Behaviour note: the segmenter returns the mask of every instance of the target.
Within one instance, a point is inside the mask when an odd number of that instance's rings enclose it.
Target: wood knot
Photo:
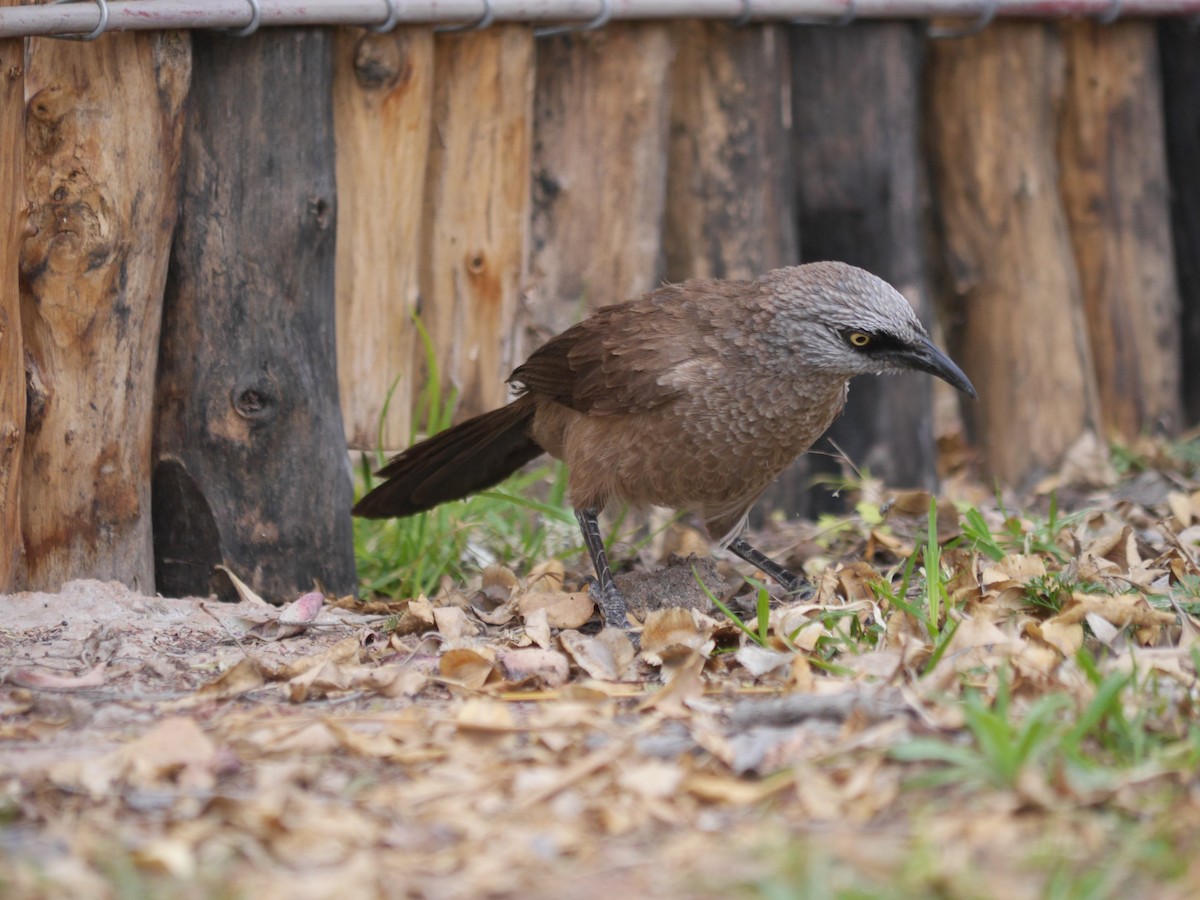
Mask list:
[[[549,169],[539,169],[535,175],[535,185],[542,198],[547,201],[552,201],[561,193],[563,186],[557,177]]]
[[[326,230],[332,225],[332,205],[325,197],[319,196],[310,196],[308,202],[308,213],[320,230]]]
[[[477,251],[468,255],[466,262],[466,267],[469,273],[473,275],[480,275],[486,270],[486,255],[481,251]]]
[[[412,79],[413,66],[401,48],[402,42],[393,35],[381,35],[367,34],[358,42],[354,60],[354,72],[358,85],[365,90],[382,90],[405,85]]]
[[[244,383],[234,388],[231,400],[235,412],[243,418],[254,421],[264,421],[274,417],[278,408],[279,397],[275,384],[263,375],[249,383]]]
[[[36,434],[40,429],[45,418],[51,397],[49,388],[41,377],[40,368],[30,355],[26,353],[26,433],[30,435]]]

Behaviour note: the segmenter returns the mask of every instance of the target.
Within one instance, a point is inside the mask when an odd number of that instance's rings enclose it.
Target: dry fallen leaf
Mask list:
[[[559,635],[560,644],[576,664],[592,677],[602,681],[620,681],[625,679],[635,656],[632,644],[624,634],[616,629],[606,629],[593,639],[576,631],[565,631]]]
[[[533,677],[537,678],[548,687],[558,687],[567,681],[569,674],[569,660],[561,653],[543,649],[527,648],[500,653],[498,660],[508,680],[519,681]]]
[[[63,691],[99,687],[105,683],[104,673],[107,667],[107,662],[101,662],[82,675],[64,675],[43,669],[23,668],[15,668],[3,673],[3,680],[20,687]]]
[[[273,608],[247,585],[231,570],[223,565],[215,565],[215,569],[222,572],[228,577],[234,588],[236,593],[240,600],[259,606]]]
[[[477,649],[460,648],[447,651],[439,659],[439,673],[444,680],[475,690],[482,688],[487,681],[495,666],[495,660]]]
[[[290,680],[310,670],[321,666],[328,662],[341,663],[358,662],[362,654],[362,647],[357,637],[351,636],[340,640],[323,651],[312,654],[268,670],[269,677],[279,680]]]
[[[551,592],[562,591],[565,578],[565,570],[562,560],[552,559],[537,564],[531,569],[527,581],[527,592]]]
[[[549,626],[553,628],[568,629],[576,629],[587,623],[595,612],[595,606],[588,592],[538,592],[532,591],[519,596],[517,603],[518,609],[522,617],[528,621],[528,617],[540,611],[544,611]]]
[[[428,674],[412,667],[397,665],[384,665],[369,670],[364,686],[386,697],[392,698],[401,696],[416,697],[429,682]]]
[[[1065,658],[1071,658],[1081,648],[1085,636],[1082,625],[1078,622],[1063,621],[1056,618],[1039,623],[1032,621],[1025,623],[1025,632],[1058,650]]]
[[[322,608],[325,599],[322,593],[314,591],[303,595],[295,601],[282,609],[277,617],[256,624],[247,630],[243,636],[269,642],[282,640],[304,632],[315,620]]]
[[[735,653],[735,659],[753,676],[757,678],[772,672],[791,666],[795,654],[771,650],[749,642]]]
[[[263,685],[265,681],[263,670],[256,661],[248,657],[244,658],[217,678],[201,687],[197,693],[195,699],[223,699],[240,695]],[[183,698],[189,705],[193,702],[192,698]]]
[[[714,648],[712,634],[718,622],[697,610],[673,607],[648,612],[641,635],[641,657],[652,665],[662,665],[664,655],[669,651],[680,648],[697,650],[702,656],[708,656]]]
[[[470,637],[478,634],[478,630],[467,616],[462,608],[455,606],[439,607],[433,610],[433,617],[439,633],[449,642],[456,642],[465,637]]]
[[[545,607],[533,611],[524,616],[524,631],[529,640],[542,649],[549,649],[552,640],[551,628]]]
[[[702,672],[706,659],[699,651],[690,648],[685,651],[686,657],[673,666],[672,677],[661,689],[649,695],[638,707],[640,711],[654,710],[664,715],[672,717],[683,717],[690,714],[687,704],[703,695],[704,687]]]

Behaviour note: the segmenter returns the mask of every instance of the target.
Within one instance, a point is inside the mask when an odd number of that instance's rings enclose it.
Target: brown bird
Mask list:
[[[519,395],[508,405],[463,422],[399,453],[378,474],[387,479],[358,502],[353,513],[368,518],[404,517],[494,485],[544,452],[569,465],[569,495],[596,573],[595,592],[607,625],[628,628],[625,604],[611,577],[596,514],[612,502],[690,510],[700,515],[711,538],[794,592],[806,583],[740,539],[750,507],[778,474],[809,448],[843,410],[852,376],[915,369],[934,374],[974,398],[976,390],[958,366],[933,344],[905,298],[884,281],[858,268],[835,261],[777,269],[755,280],[696,280],[664,286],[630,302],[605,307],[536,350],[509,378]]]

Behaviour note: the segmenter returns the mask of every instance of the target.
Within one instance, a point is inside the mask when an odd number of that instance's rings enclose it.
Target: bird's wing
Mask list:
[[[509,381],[529,393],[545,396],[582,414],[601,415],[643,412],[666,404],[686,392],[696,357],[703,354],[713,333],[711,300],[699,302],[698,294],[724,293],[729,282],[690,283],[665,286],[635,301],[602,308],[597,313],[547,342],[514,371]]]

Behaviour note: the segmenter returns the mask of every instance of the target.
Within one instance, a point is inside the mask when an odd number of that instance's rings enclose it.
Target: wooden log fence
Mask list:
[[[583,0],[491,0],[496,26],[467,35],[406,26],[385,33],[297,26],[471,23],[482,15],[480,0],[441,3],[129,0],[103,3],[106,31],[149,30],[76,44],[33,35],[96,31],[101,3],[22,6],[0,0],[0,274],[0,587],[55,588],[72,577],[103,577],[170,594],[228,592],[222,564],[274,601],[318,585],[340,593],[354,590],[347,450],[404,447],[427,369],[414,317],[427,327],[446,388],[456,391],[460,418],[504,400],[504,377],[533,345],[599,306],[693,274],[745,278],[771,267],[830,257],[866,266],[897,284],[953,349],[980,390],[979,404],[936,406],[927,378],[856,383],[850,412],[833,435],[852,461],[900,486],[936,485],[936,434],[962,418],[984,474],[1022,488],[1047,473],[1085,433],[1130,440],[1145,432],[1178,433],[1200,417],[1200,31],[1186,23],[1125,19],[1200,12],[1200,2],[921,3],[898,0],[623,0],[602,8]],[[831,465],[817,458],[787,478],[770,500],[792,514],[828,508],[808,483]],[[955,13],[957,40],[932,40],[924,22],[864,22],[837,29],[786,24],[797,17],[834,22],[851,10],[859,20]],[[528,23],[593,22],[606,10],[622,22],[595,31],[537,36]],[[262,32],[244,37],[162,29],[253,26]],[[667,15],[759,22],[638,22]],[[1094,21],[1029,21],[1068,14]]]
[[[6,146],[0,147],[0,207],[8,212],[0,221],[0,591],[16,583],[23,543],[21,535],[21,465],[26,413],[26,391],[23,337],[21,327],[19,282],[17,276],[24,230],[25,192],[23,166],[23,141],[11,137],[24,135],[25,40],[9,38],[0,40],[0,135],[8,135]],[[20,2],[16,0],[0,0],[0,8]]]

